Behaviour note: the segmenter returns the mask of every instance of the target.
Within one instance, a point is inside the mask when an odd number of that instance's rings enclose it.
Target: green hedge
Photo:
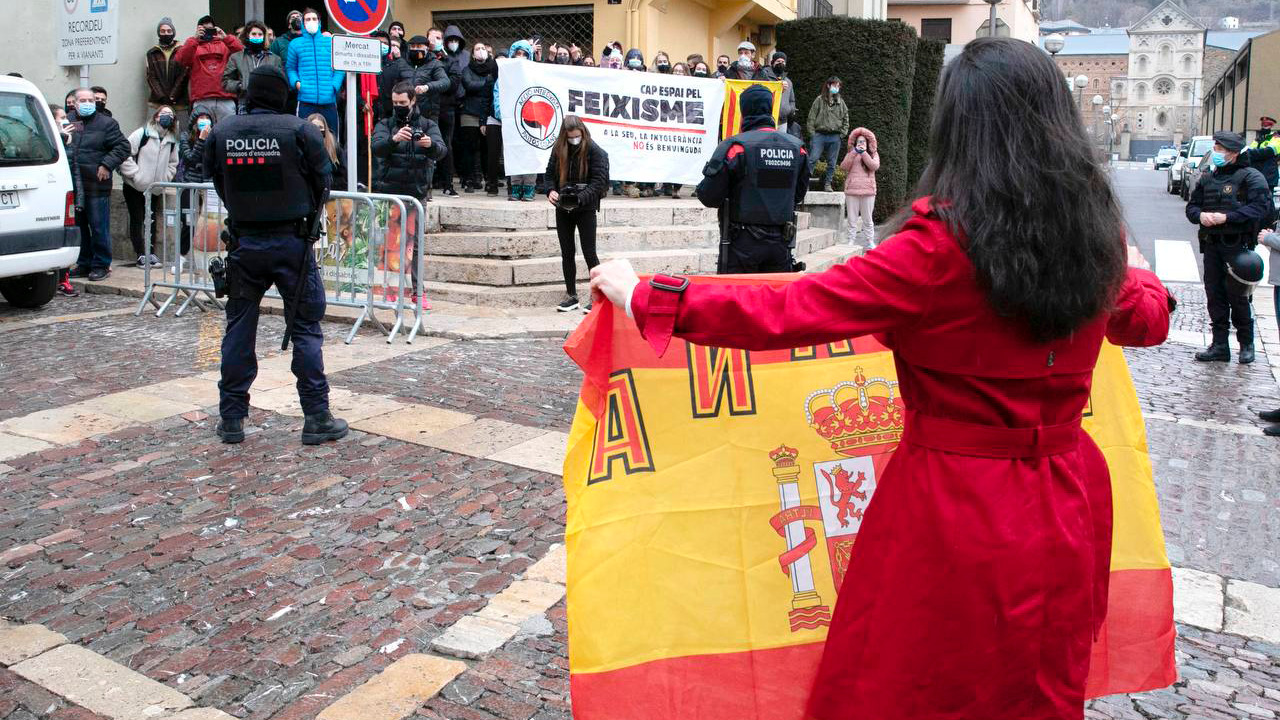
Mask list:
[[[778,48],[787,53],[789,76],[794,84],[800,121],[808,128],[807,115],[812,103],[828,77],[834,75],[842,79],[842,95],[850,111],[850,130],[862,125],[876,133],[882,165],[877,175],[878,191],[875,218],[878,223],[896,212],[906,198],[908,163],[908,130],[913,89],[917,35],[912,27],[897,21],[879,21],[839,17],[835,18],[811,18],[778,24]]]
[[[907,181],[908,191],[916,185],[930,157],[929,134],[938,83],[943,65],[945,44],[940,41],[921,39],[917,47],[910,119],[908,128]]]

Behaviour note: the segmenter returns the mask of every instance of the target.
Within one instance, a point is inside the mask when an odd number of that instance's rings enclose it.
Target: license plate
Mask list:
[[[7,209],[16,208],[20,206],[18,191],[5,191],[0,193],[0,209]]]

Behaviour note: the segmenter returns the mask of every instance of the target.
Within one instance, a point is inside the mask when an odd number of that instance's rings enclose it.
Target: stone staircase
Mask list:
[[[556,305],[564,295],[553,208],[542,198],[532,204],[466,196],[456,199],[444,198],[431,202],[431,231],[427,237],[424,280],[428,298],[464,304],[509,307]],[[605,200],[600,213],[597,247],[601,259],[628,258],[640,273],[715,274],[719,234],[714,210],[703,207],[695,199],[611,198]],[[800,212],[796,254],[815,273],[862,251],[858,246],[840,244],[836,231],[810,227],[810,214]],[[577,275],[580,298],[586,295],[587,266],[579,254]]]

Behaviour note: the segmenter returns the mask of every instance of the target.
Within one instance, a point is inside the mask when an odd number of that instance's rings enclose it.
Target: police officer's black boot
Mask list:
[[[302,435],[302,444],[307,445],[317,445],[329,441],[335,441],[346,436],[349,432],[348,423],[344,420],[333,417],[329,410],[306,415]]]
[[[1254,362],[1255,358],[1255,352],[1253,343],[1249,342],[1248,344],[1242,344],[1239,351],[1238,358],[1238,364],[1250,364]]]
[[[1195,360],[1202,362],[1229,362],[1231,355],[1226,332],[1220,333],[1215,330],[1213,340],[1209,347],[1202,351],[1195,354]]]
[[[243,418],[221,418],[215,431],[224,444],[237,444],[243,441],[245,436],[243,428]]]

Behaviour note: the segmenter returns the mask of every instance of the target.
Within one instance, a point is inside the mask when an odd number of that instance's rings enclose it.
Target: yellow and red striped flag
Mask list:
[[[856,439],[824,437],[822,418],[838,405],[840,389],[866,392],[869,402],[900,409],[892,355],[870,337],[787,351],[746,352],[697,346],[677,339],[659,359],[623,312],[604,302],[568,339],[564,348],[586,373],[564,465],[567,515],[569,654],[574,717],[580,720],[799,719],[813,681],[836,595],[859,528],[842,509],[859,517],[902,432],[900,411],[893,427],[866,428]],[[1094,645],[1087,693],[1090,697],[1162,687],[1176,680],[1171,580],[1139,403],[1121,349],[1104,344],[1083,425],[1101,447],[1112,473],[1114,524],[1108,617]],[[866,502],[839,493],[843,472],[867,470]],[[757,280],[699,277],[693,282],[761,282]]]
[[[728,138],[740,132],[742,117],[740,109],[740,96],[743,91],[754,85],[761,85],[767,88],[773,95],[772,113],[775,123],[779,118],[782,95],[782,81],[731,80],[725,79],[725,98],[722,111],[722,138]]]

